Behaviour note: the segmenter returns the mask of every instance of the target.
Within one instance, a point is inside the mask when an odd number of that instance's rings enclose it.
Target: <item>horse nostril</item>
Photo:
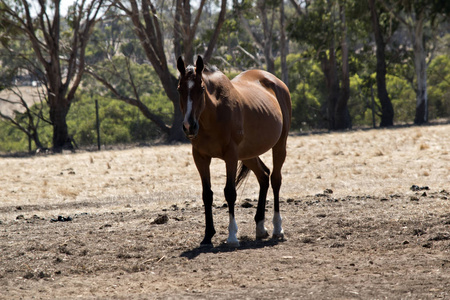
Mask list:
[[[193,125],[192,123],[192,132],[193,132],[197,133],[198,127],[198,123],[196,122],[195,121]]]
[[[183,125],[183,129],[185,132],[189,132],[190,126],[188,122],[184,122]]]

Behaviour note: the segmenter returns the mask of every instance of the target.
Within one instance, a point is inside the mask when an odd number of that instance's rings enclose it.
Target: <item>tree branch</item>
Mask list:
[[[225,20],[226,12],[226,6],[227,2],[226,0],[222,0],[221,5],[221,9],[212,38],[211,38],[206,51],[204,55],[203,59],[207,64],[211,58],[212,55],[215,47],[217,43],[219,37],[220,31]]]
[[[124,95],[119,92],[110,82],[110,81],[102,77],[90,69],[86,69],[85,72],[93,77],[97,80],[113,93],[116,99],[123,101],[128,104],[132,105],[138,108],[144,115],[147,118],[157,125],[164,133],[169,134],[170,130],[170,127],[166,125],[162,119],[157,115],[151,112],[145,104],[138,99],[132,98]],[[137,94],[137,89],[135,91]]]

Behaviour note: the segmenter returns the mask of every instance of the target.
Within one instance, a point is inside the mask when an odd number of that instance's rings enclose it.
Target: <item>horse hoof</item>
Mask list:
[[[239,241],[227,241],[226,245],[231,248],[236,248],[240,247],[240,245]]]
[[[211,239],[212,238],[209,238],[205,237],[201,242],[200,244],[200,248],[213,247],[213,245]]]
[[[211,243],[201,243],[199,247],[200,248],[206,249],[209,248],[213,248],[213,244]]]
[[[284,233],[285,232],[280,232],[282,233],[273,233],[272,238],[272,239],[277,240],[285,240]]]
[[[256,239],[259,240],[265,239],[269,237],[269,234],[267,230],[263,231],[265,232],[257,232],[256,235]]]
[[[264,239],[269,237],[269,234],[265,226],[264,225],[264,220],[260,220],[262,221],[257,222],[256,227],[256,239],[259,240]]]

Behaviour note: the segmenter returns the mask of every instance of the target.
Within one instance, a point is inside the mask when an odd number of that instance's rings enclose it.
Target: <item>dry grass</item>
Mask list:
[[[70,202],[95,203],[98,210],[110,205],[123,207],[130,204],[135,208],[143,207],[148,208],[169,204],[196,201],[201,204],[201,188],[196,168],[192,161],[190,144],[180,145],[170,145],[114,151],[90,152],[22,158],[0,158],[0,206],[55,204]],[[450,189],[450,150],[449,125],[435,126],[349,132],[300,136],[291,136],[288,141],[288,155],[283,171],[282,197],[296,199],[319,193],[326,189],[332,189],[336,198],[348,195],[364,195],[385,196],[408,190],[412,184]],[[223,189],[225,181],[225,170],[222,161],[215,159],[212,163],[212,181],[217,205],[223,200]],[[257,199],[258,189],[256,179],[252,175],[238,193],[239,201],[246,198]],[[271,167],[271,153],[266,153],[262,159]]]

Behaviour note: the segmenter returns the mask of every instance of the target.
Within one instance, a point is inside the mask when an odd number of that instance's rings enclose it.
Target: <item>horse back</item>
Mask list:
[[[242,100],[247,105],[251,107],[255,106],[259,107],[262,105],[266,105],[272,109],[276,108],[272,105],[276,102],[276,105],[282,116],[283,130],[288,132],[290,128],[292,115],[291,108],[291,99],[288,87],[279,79],[271,73],[261,70],[250,70],[242,73],[233,79],[231,82],[237,91],[242,95],[243,95]],[[267,114],[271,112],[263,112]]]

